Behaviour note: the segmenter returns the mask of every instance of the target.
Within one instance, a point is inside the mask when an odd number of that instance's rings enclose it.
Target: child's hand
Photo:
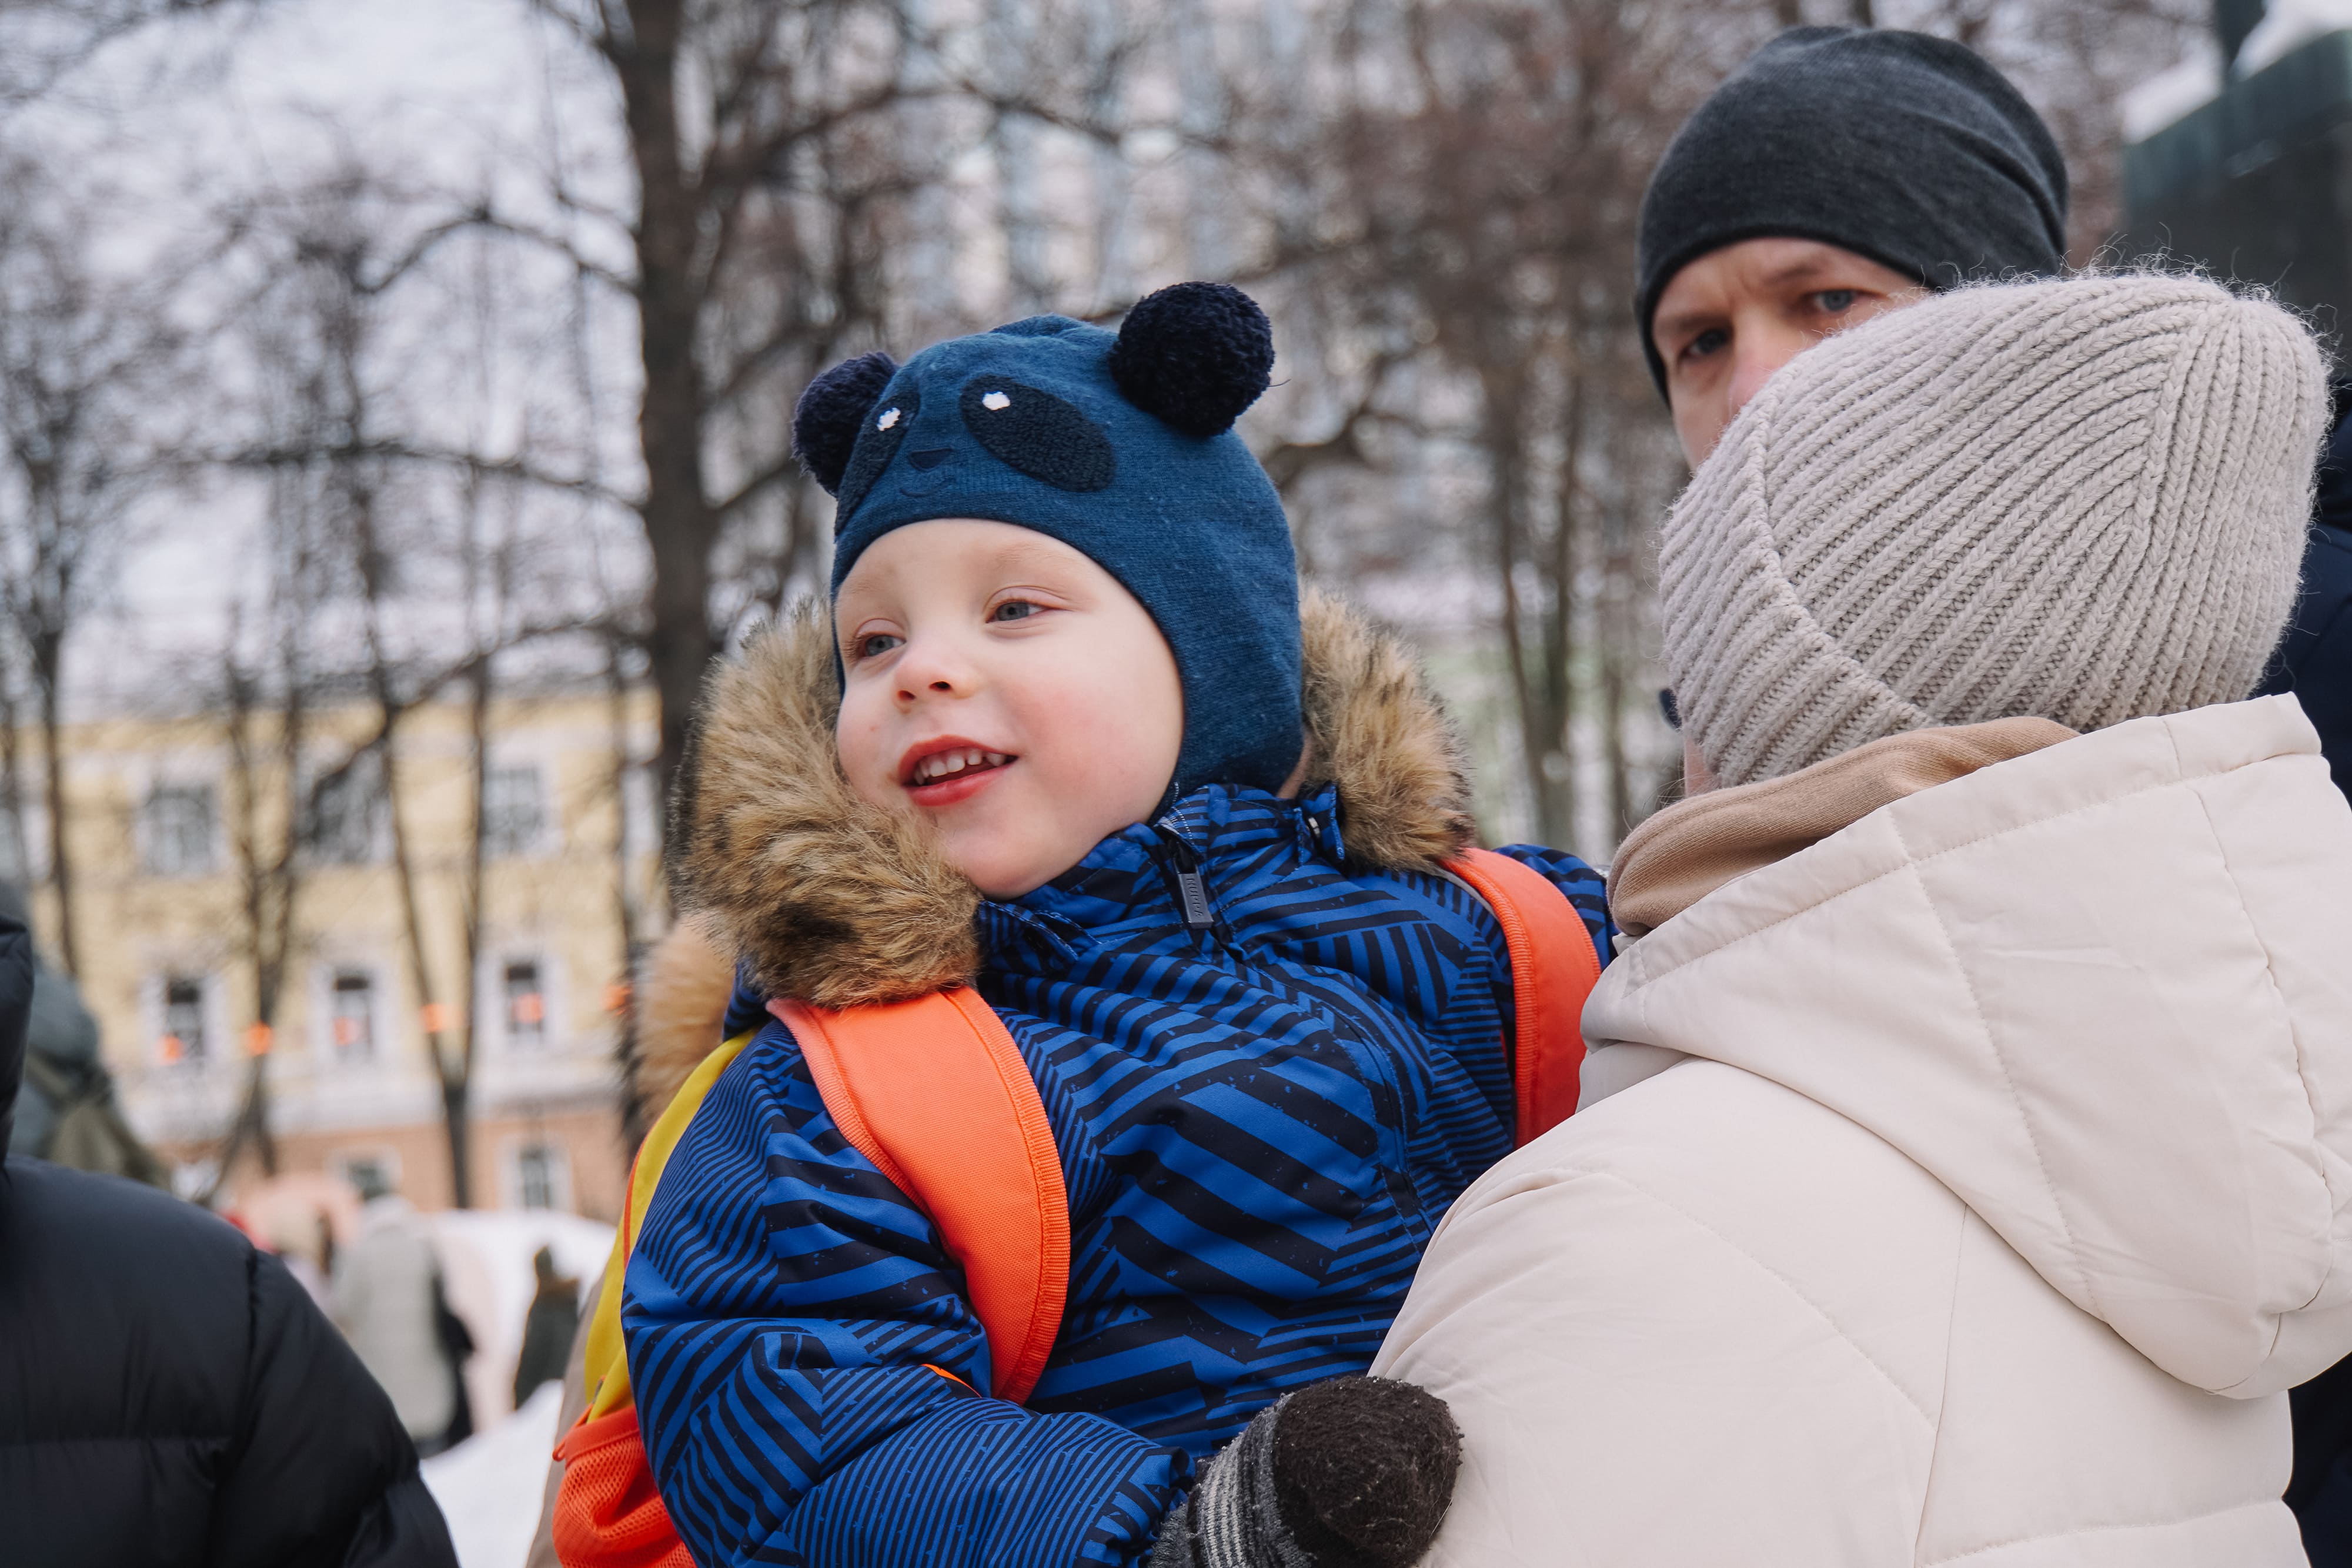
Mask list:
[[[1367,1377],[1347,1377],[1312,1385],[1269,1406],[1210,1462],[1186,1506],[1165,1521],[1149,1568],[1408,1568],[1433,1541],[1451,1498],[1460,1458],[1460,1435],[1444,1402],[1412,1385]]]

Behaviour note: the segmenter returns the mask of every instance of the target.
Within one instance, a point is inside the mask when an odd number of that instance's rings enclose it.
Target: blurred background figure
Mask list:
[[[513,1384],[513,1403],[520,1408],[543,1383],[562,1381],[581,1315],[580,1280],[559,1273],[553,1249],[542,1246],[532,1258],[538,1287],[527,1312],[521,1348]]]
[[[298,1563],[355,1568],[455,1568],[457,1560],[439,1511],[419,1476],[417,1455],[384,1396],[286,1270],[219,1218],[131,1182],[7,1155],[0,1157],[0,1556],[13,1568],[152,1568],[202,1563],[209,1568],[279,1568]],[[30,938],[21,920],[0,913],[0,1147],[8,1143],[37,980]]]
[[[387,1394],[421,1456],[436,1455],[471,1434],[472,1423],[462,1379],[463,1360],[473,1352],[470,1334],[447,1306],[439,1260],[429,1228],[408,1201],[373,1177],[360,1186],[363,1204],[357,1237],[336,1258],[331,1290],[334,1315],[362,1362]]]
[[[121,1176],[159,1187],[168,1182],[163,1166],[127,1124],[117,1104],[112,1077],[100,1053],[100,1030],[72,979],[49,966],[32,949],[34,975],[29,1027],[16,1120],[5,1152],[77,1169]],[[20,929],[30,925],[23,889],[14,883],[0,882],[0,919]]]

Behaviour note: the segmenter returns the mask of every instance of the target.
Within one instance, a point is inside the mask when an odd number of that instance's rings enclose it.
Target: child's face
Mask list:
[[[1172,652],[1147,612],[1127,590],[1086,555],[1041,533],[1004,523],[957,518],[903,525],[873,542],[845,577],[835,604],[835,623],[846,679],[835,734],[844,773],[863,800],[932,824],[950,862],[991,897],[1018,897],[1069,868],[1109,834],[1148,817],[1172,779],[1183,733],[1183,696]]]

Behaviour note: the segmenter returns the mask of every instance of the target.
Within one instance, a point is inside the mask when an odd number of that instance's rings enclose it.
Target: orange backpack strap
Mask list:
[[[1571,1116],[1578,1105],[1584,1049],[1580,1024],[1586,999],[1601,975],[1601,959],[1580,914],[1558,887],[1530,866],[1489,850],[1471,849],[1446,863],[1446,869],[1470,885],[1490,906],[1503,928],[1509,954],[1517,1028],[1513,1054],[1517,1107],[1514,1142],[1522,1145]]]
[[[994,1397],[1024,1401],[1042,1373],[1060,1328],[1068,1282],[1070,1243],[1066,1188],[1051,1130],[1032,1074],[995,1011],[968,987],[957,987],[910,1001],[834,1010],[791,1001],[771,1002],[769,1010],[793,1031],[831,1116],[845,1138],[930,1218],[965,1273],[968,1295],[988,1337]]]

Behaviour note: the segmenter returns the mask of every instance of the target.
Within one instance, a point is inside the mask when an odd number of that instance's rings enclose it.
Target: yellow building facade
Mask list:
[[[625,1171],[614,1057],[633,940],[658,918],[657,826],[649,768],[656,731],[651,694],[573,688],[500,697],[478,713],[463,699],[414,709],[388,746],[368,751],[379,712],[359,702],[307,716],[299,745],[287,746],[280,715],[262,712],[238,729],[227,715],[107,719],[72,727],[63,743],[77,974],[131,1125],[177,1165],[183,1189],[236,1192],[263,1173],[259,1147],[247,1137],[224,1173],[220,1164],[255,1071],[263,1073],[277,1170],[379,1179],[427,1209],[456,1203],[443,1093],[430,1032],[454,1062],[471,1030],[469,1198],[476,1207],[560,1207],[609,1221],[618,1215]],[[46,814],[29,804],[22,820],[44,952],[60,956],[59,901],[44,856]],[[31,800],[41,772],[36,741],[22,773]],[[478,900],[479,933],[469,944],[467,914]]]

